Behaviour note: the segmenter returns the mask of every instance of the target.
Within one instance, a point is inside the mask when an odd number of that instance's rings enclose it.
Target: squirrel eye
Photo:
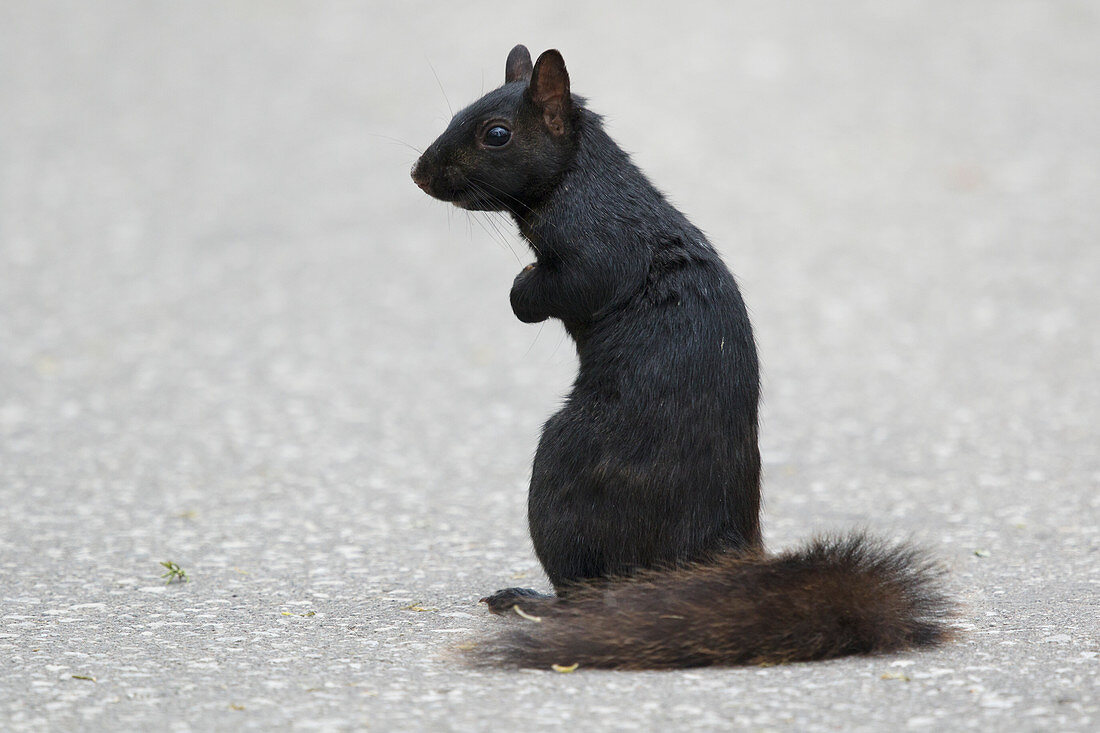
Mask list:
[[[487,130],[484,135],[484,143],[489,146],[498,147],[507,143],[511,136],[511,131],[504,127],[499,125],[495,125]]]

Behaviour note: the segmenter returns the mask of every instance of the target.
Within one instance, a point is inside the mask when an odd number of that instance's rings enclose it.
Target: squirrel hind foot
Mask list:
[[[529,606],[536,605],[555,600],[555,596],[541,593],[530,589],[513,587],[500,590],[479,600],[479,603],[485,603],[488,607],[489,611],[495,614],[502,614],[509,611],[518,604],[522,603],[525,611]]]

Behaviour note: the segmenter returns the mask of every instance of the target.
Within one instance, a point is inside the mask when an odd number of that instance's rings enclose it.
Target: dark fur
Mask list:
[[[533,619],[478,648],[482,660],[522,666],[579,665],[586,667],[647,668],[652,669],[741,664],[771,664],[825,659],[838,656],[892,651],[939,642],[946,637],[942,622],[949,604],[934,588],[939,569],[910,548],[884,545],[857,535],[846,538],[816,540],[805,548],[769,558],[726,555],[710,563],[670,571],[648,570],[604,587],[580,586],[562,598],[518,604]]]
[[[491,648],[518,663],[649,667],[810,659],[934,642],[944,634],[935,620],[945,607],[922,564],[903,547],[887,552],[860,539],[814,544],[803,553],[764,558],[759,525],[760,462],[757,444],[758,361],[747,312],[734,279],[704,235],[664,198],[603,129],[600,118],[572,93],[560,53],[548,50],[533,66],[521,45],[508,56],[505,84],[460,112],[415,165],[412,177],[427,193],[465,208],[509,211],[537,259],[517,275],[511,291],[512,310],[525,323],[560,318],[577,347],[581,367],[565,406],[546,423],[533,466],[528,515],[533,545],[561,601],[520,589],[505,589],[484,600],[497,612],[516,606],[553,617]],[[508,144],[497,149],[484,142],[485,131],[498,124],[512,130]]]

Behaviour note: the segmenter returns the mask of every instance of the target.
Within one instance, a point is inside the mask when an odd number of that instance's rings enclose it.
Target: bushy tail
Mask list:
[[[817,539],[803,548],[772,557],[723,557],[711,563],[672,571],[652,571],[601,586],[579,586],[565,598],[521,607],[525,620],[515,619],[518,626],[477,647],[476,654],[484,661],[529,667],[548,667],[552,665],[632,669],[661,669],[716,665],[774,664],[898,650],[941,642],[950,634],[945,625],[952,607],[939,588],[940,569],[911,546],[886,544],[858,534],[849,537]]]

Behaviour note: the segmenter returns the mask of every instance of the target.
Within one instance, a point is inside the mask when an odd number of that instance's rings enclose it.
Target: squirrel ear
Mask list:
[[[514,47],[507,57],[505,83],[508,83],[519,80],[526,80],[530,78],[532,71],[532,62],[530,54],[526,46],[519,44]]]
[[[544,120],[551,133],[560,136],[567,130],[571,109],[571,100],[568,75],[563,58],[558,50],[551,49],[542,53],[534,65],[529,86],[529,91],[532,101],[542,110]]]

